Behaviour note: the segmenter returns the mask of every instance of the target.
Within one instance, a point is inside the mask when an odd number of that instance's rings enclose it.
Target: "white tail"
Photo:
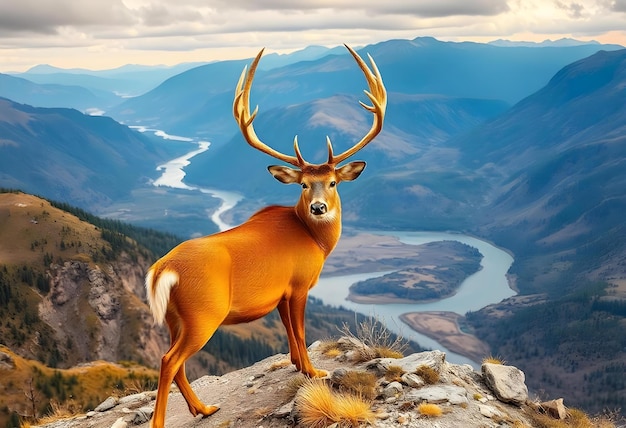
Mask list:
[[[154,269],[150,269],[147,274],[145,280],[146,293],[148,301],[154,320],[155,324],[162,325],[164,321],[172,287],[178,283],[179,277],[177,273],[172,271],[163,271],[154,278]]]

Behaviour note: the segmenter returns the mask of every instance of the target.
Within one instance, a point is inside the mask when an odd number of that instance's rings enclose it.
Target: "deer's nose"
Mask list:
[[[327,212],[327,207],[325,203],[321,202],[315,202],[311,204],[310,209],[311,213],[314,215],[319,215],[323,214]]]

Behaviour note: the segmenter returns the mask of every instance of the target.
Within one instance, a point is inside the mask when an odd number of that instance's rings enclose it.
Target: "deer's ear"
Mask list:
[[[300,170],[293,169],[285,166],[278,166],[274,165],[268,167],[269,172],[279,181],[283,183],[288,184],[295,183],[300,184],[302,174]]]
[[[363,161],[353,161],[341,167],[336,169],[336,173],[338,178],[342,181],[351,181],[359,177],[359,176],[364,169],[367,164]]]

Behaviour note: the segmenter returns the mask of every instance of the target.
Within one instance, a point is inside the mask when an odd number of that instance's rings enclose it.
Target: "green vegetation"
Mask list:
[[[530,385],[545,392],[549,396],[559,396],[564,391],[568,391],[567,397],[571,405],[583,408],[590,412],[600,412],[606,409],[626,409],[626,381],[623,375],[626,365],[626,322],[623,315],[626,305],[622,300],[607,300],[605,291],[607,283],[589,283],[578,287],[582,290],[553,300],[517,309],[510,316],[498,317],[486,316],[485,311],[471,312],[466,315],[467,320],[475,329],[477,335],[486,340],[499,355],[504,355],[509,362],[523,370]]]
[[[129,248],[132,244],[128,242],[127,236],[152,252],[158,257],[164,255],[176,245],[182,241],[182,239],[172,234],[162,232],[151,229],[144,228],[124,223],[118,220],[106,219],[96,216],[84,210],[63,202],[50,201],[51,205],[74,215],[83,221],[90,223],[102,230],[102,238],[110,243],[114,254],[108,256],[114,258],[119,252]]]

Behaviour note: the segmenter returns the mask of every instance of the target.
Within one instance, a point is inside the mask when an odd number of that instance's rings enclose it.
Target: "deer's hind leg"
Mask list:
[[[157,395],[152,423],[152,428],[163,428],[168,396],[171,383],[175,380],[188,405],[190,412],[195,416],[199,414],[207,416],[216,412],[219,408],[215,406],[207,406],[202,403],[192,389],[185,374],[185,361],[201,349],[211,337],[227,316],[229,308],[229,299],[220,299],[215,296],[207,299],[197,296],[196,298],[177,305],[175,310],[169,311],[166,318],[172,337],[172,343],[170,349],[162,358]]]
[[[197,396],[191,387],[186,376],[185,361],[182,364],[174,376],[174,380],[187,403],[190,413],[194,416],[201,414],[205,416],[208,416],[216,412],[219,408],[215,406],[206,406]],[[172,336],[172,342],[181,340],[177,338],[173,338],[178,335],[181,329],[177,329],[175,334],[172,328],[170,328]],[[208,342],[208,338],[204,343]],[[195,350],[191,355],[195,354]],[[204,344],[199,348],[201,349]]]

